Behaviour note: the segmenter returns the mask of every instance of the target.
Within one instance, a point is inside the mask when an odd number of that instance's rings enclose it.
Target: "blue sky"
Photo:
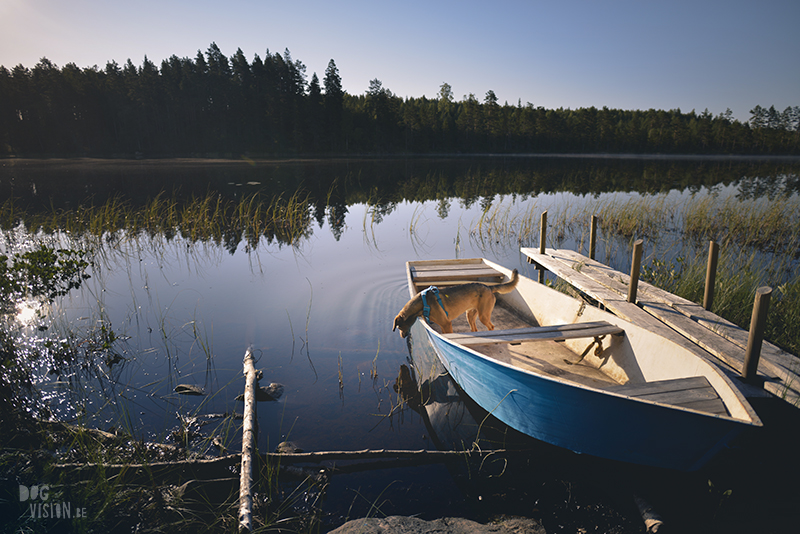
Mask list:
[[[81,67],[131,60],[139,67],[145,55],[157,64],[171,55],[191,58],[214,42],[229,57],[240,47],[249,60],[288,48],[294,58],[305,63],[309,80],[314,71],[322,78],[329,59],[335,59],[345,89],[352,94],[364,94],[371,79],[380,78],[385,88],[402,97],[435,96],[444,81],[450,84],[458,101],[471,92],[482,102],[487,91],[493,90],[501,102],[532,104],[549,108],[609,107],[627,109],[708,109],[715,115],[730,107],[738,119],[747,120],[754,105],[784,107],[800,105],[800,0],[716,1],[705,0],[625,1],[554,0],[550,1],[348,1],[178,0],[0,0],[0,64],[10,68],[18,64],[31,68],[44,56],[60,66],[72,62]]]

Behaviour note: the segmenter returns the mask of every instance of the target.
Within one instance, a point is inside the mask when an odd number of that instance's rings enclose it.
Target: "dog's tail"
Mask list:
[[[510,281],[497,285],[491,286],[492,293],[498,293],[503,294],[511,292],[516,286],[519,280],[518,270],[514,268]]]

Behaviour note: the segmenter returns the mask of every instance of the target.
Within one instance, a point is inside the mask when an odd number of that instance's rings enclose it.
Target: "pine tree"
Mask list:
[[[331,150],[340,150],[343,148],[342,139],[342,126],[344,93],[341,78],[333,58],[328,63],[323,81],[324,91],[325,132]]]

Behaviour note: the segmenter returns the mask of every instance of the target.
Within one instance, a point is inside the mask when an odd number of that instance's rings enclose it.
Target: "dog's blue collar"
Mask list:
[[[431,286],[421,292],[421,296],[423,305],[423,315],[426,321],[426,322],[430,323],[430,306],[427,301],[427,297],[428,293],[432,293],[435,297],[440,306],[445,313],[449,319],[449,315],[444,306],[441,299],[438,288],[435,286]]]

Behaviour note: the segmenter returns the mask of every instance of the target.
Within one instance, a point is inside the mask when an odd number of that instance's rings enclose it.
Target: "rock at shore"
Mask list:
[[[352,520],[331,532],[331,534],[464,534],[546,534],[544,527],[537,520],[526,518],[507,518],[488,524],[483,524],[463,518],[444,518],[428,521],[413,517],[397,516],[391,516],[383,518],[365,518]]]

